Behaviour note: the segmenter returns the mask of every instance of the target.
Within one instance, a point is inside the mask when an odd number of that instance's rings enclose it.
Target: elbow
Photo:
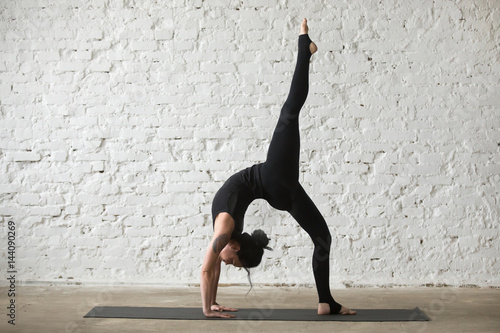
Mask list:
[[[210,277],[214,275],[214,271],[213,268],[206,267],[202,267],[201,274],[202,277]]]
[[[203,290],[209,287],[215,277],[215,275],[213,271],[207,270],[203,270],[201,271],[200,282],[200,286],[202,289]]]
[[[204,275],[213,275],[217,269],[217,267],[220,267],[220,263],[216,262],[217,263],[210,265],[212,264],[203,263],[202,267],[201,268],[201,274]]]

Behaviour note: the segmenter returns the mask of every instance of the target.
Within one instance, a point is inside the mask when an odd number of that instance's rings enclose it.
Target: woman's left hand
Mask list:
[[[220,312],[224,311],[231,312],[237,312],[238,310],[234,308],[227,307],[217,304],[215,304],[211,306],[211,310],[214,311]]]

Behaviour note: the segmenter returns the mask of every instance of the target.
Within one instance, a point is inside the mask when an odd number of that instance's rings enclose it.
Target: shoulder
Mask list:
[[[227,213],[219,213],[216,218],[214,224],[214,232],[212,242],[212,249],[214,254],[219,254],[231,239],[235,224],[231,216]]]

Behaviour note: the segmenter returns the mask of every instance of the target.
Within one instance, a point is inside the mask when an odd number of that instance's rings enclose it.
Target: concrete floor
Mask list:
[[[9,325],[5,313],[8,304],[7,287],[0,288],[0,306],[1,310],[0,332],[74,333],[95,332],[103,333],[116,332],[274,332],[410,332],[500,332],[500,289],[418,288],[347,289],[334,291],[334,297],[341,303],[352,308],[413,308],[417,306],[426,312],[433,321],[425,322],[395,322],[373,323],[351,322],[333,322],[209,321],[187,321],[116,319],[84,319],[83,317],[93,306],[102,305],[180,307],[197,307],[201,304],[199,291],[197,287],[177,289],[154,287],[92,287],[70,286],[18,286],[16,296],[16,326]],[[316,299],[315,290],[311,288],[291,288],[257,287],[245,298],[248,288],[244,287],[220,287],[218,300],[221,304],[236,307],[314,308]]]

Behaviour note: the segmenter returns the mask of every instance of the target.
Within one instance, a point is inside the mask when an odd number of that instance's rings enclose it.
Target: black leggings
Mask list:
[[[276,209],[288,211],[300,225],[310,236],[314,244],[314,249],[312,261],[315,280],[320,303],[329,303],[331,313],[339,313],[341,306],[332,298],[329,287],[329,257],[331,242],[331,236],[327,225],[323,217],[313,202],[298,182],[299,172],[299,162],[300,142],[298,118],[301,109],[307,97],[309,86],[309,63],[311,55],[309,48],[311,41],[308,35],[299,35],[299,48],[297,62],[288,98],[281,110],[279,119],[271,141],[266,160],[261,166],[261,176],[265,199]]]

